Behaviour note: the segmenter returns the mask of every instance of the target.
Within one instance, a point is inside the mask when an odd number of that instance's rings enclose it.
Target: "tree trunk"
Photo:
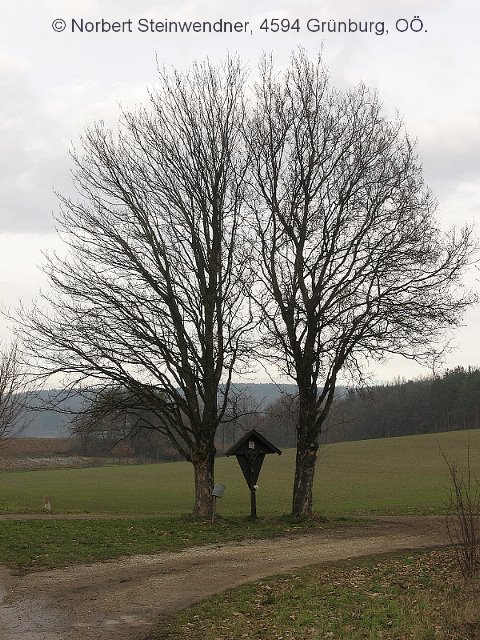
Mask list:
[[[313,502],[313,489],[315,466],[317,457],[318,445],[316,447],[306,446],[300,441],[297,446],[295,476],[294,481],[293,496],[292,515],[295,517],[304,517],[308,518],[312,516]]]
[[[317,457],[320,426],[316,422],[316,415],[317,411],[316,402],[317,391],[315,387],[309,383],[304,385],[300,379],[298,383],[299,389],[299,411],[297,433],[297,446],[295,474],[293,492],[292,517],[311,517],[313,512],[313,487],[315,468]]]
[[[204,455],[192,456],[192,462],[194,467],[195,485],[195,502],[193,510],[193,516],[200,518],[211,518],[213,510],[213,498],[212,493],[214,481],[214,467],[215,451]]]

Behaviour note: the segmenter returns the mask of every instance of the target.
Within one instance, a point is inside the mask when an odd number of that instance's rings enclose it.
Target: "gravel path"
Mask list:
[[[308,565],[398,550],[425,548],[447,544],[444,519],[436,517],[387,517],[367,525],[321,530],[309,534],[285,538],[205,546],[174,553],[134,557],[106,562],[31,573],[20,576],[5,568],[0,568],[0,640],[136,640],[147,637],[150,630],[161,623],[162,618],[207,596],[240,584]]]

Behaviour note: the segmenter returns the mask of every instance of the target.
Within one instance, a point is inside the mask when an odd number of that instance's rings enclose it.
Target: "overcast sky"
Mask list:
[[[185,67],[200,59],[222,60],[227,52],[239,54],[253,74],[261,52],[272,52],[279,66],[287,63],[291,50],[302,44],[313,56],[322,48],[334,84],[348,87],[361,81],[377,90],[388,114],[400,113],[411,136],[417,139],[426,179],[438,199],[438,216],[444,226],[461,225],[480,219],[480,40],[477,34],[480,10],[472,0],[396,0],[394,9],[377,0],[247,2],[114,0],[0,0],[0,302],[12,308],[20,298],[28,304],[46,284],[38,267],[42,260],[42,252],[58,246],[52,213],[58,210],[54,190],[66,193],[71,189],[69,151],[86,125],[101,119],[114,126],[119,114],[119,105],[127,107],[145,102],[147,89],[157,82],[157,65]],[[444,365],[480,365],[479,309],[467,313],[464,327],[454,333],[454,348]],[[150,30],[150,21],[216,21],[220,19],[247,24],[245,31],[233,34],[167,33]],[[371,369],[379,380],[429,373],[418,365],[397,359]],[[298,21],[299,31],[273,33],[259,29],[263,22],[277,18]],[[316,26],[329,20],[350,22],[352,33],[315,33]],[[104,30],[117,21],[120,31],[104,33],[92,31],[103,20]],[[0,337],[8,337],[7,321],[0,319]]]

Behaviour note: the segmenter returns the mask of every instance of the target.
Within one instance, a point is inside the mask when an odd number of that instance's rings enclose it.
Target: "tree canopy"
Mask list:
[[[359,371],[365,358],[379,358],[390,352],[423,359],[437,355],[444,328],[458,324],[463,310],[474,298],[461,290],[461,277],[472,252],[472,231],[468,228],[444,234],[435,219],[436,202],[423,180],[420,162],[400,120],[387,120],[376,93],[361,85],[341,92],[331,87],[321,59],[311,60],[301,50],[293,55],[290,67],[278,76],[271,60],[264,59],[248,134],[254,200],[251,207],[258,240],[254,248],[259,264],[259,281],[256,299],[266,353],[297,383],[299,389],[297,455],[293,508],[294,515],[311,515],[313,479],[320,432],[331,406],[339,373],[347,369]]]
[[[400,120],[386,118],[377,95],[362,85],[344,91],[332,88],[321,59],[311,60],[301,49],[293,54],[289,68],[278,74],[271,59],[261,61],[259,82],[248,86],[240,61],[229,59],[222,66],[196,65],[187,73],[161,71],[160,88],[151,92],[149,108],[123,113],[117,134],[100,123],[87,130],[73,158],[78,199],[60,196],[59,228],[68,250],[66,259],[52,255],[46,267],[53,288],[46,305],[23,314],[25,348],[36,357],[39,374],[66,373],[70,384],[103,387],[117,385],[128,391],[128,398],[158,415],[157,425],[195,467],[196,515],[210,514],[216,430],[235,413],[231,385],[233,375],[261,360],[274,363],[298,385],[297,458],[293,505],[294,515],[309,515],[312,510],[312,490],[319,436],[333,399],[340,371],[361,370],[362,360],[396,352],[420,359],[435,355],[444,328],[456,325],[473,296],[461,290],[461,276],[474,250],[470,228],[443,233],[435,219],[436,202],[423,180],[421,164]]]

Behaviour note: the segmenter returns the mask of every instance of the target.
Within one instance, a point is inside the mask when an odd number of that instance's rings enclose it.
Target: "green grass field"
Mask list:
[[[480,431],[460,431],[448,433],[334,444],[322,449],[318,460],[315,490],[315,511],[328,517],[378,514],[441,513],[447,504],[449,487],[448,472],[440,450],[461,466],[465,463],[469,446],[473,470],[480,473]],[[191,464],[181,463],[22,472],[4,472],[0,474],[0,512],[12,513],[42,512],[42,496],[50,495],[55,513],[71,512],[156,515],[167,517],[188,513],[193,505],[193,476]],[[274,516],[290,512],[294,462],[294,450],[287,450],[280,456],[267,456],[258,482],[257,506],[259,515]],[[226,484],[225,496],[218,502],[218,513],[228,516],[249,515],[249,493],[235,458],[218,458],[216,466],[216,481]]]
[[[205,543],[265,537],[339,523],[317,519],[310,522],[297,522],[279,515],[289,512],[295,453],[290,450],[279,456],[267,456],[260,476],[257,505],[260,518],[255,523],[248,519],[249,493],[235,458],[221,458],[217,461],[216,480],[227,485],[225,494],[218,504],[219,517],[215,525],[178,516],[190,512],[193,502],[193,473],[188,463],[22,472],[0,473],[0,512],[42,512],[42,496],[51,496],[55,513],[140,514],[151,516],[126,519],[0,521],[0,563],[26,571],[143,553],[159,553]],[[479,628],[478,583],[457,580],[451,558],[435,553],[423,556],[398,556],[398,561],[375,559],[302,570],[289,576],[273,578],[217,596],[173,618],[168,632],[151,633],[150,639],[183,637],[232,640],[241,636],[247,638],[338,638],[344,640],[367,638],[447,639],[458,640],[476,637],[465,634],[471,627]],[[315,510],[326,518],[367,516],[373,514],[427,514],[444,512],[448,504],[450,486],[447,467],[441,453],[465,469],[469,448],[472,469],[480,478],[480,430],[330,445],[322,450],[316,471]]]

